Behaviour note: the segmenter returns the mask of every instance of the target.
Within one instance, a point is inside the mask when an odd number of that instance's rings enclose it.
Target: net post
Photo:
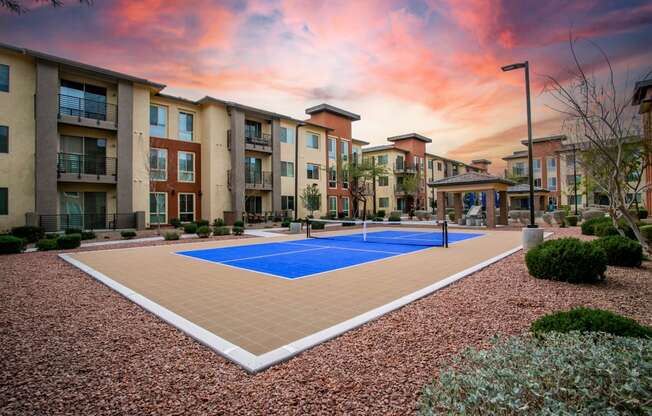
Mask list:
[[[445,248],[448,248],[448,225],[446,220],[445,219],[443,224],[444,232],[444,236]]]
[[[367,221],[365,220],[363,220],[363,241],[366,242],[367,240]]]
[[[308,218],[306,218],[306,238],[310,238],[310,219]]]

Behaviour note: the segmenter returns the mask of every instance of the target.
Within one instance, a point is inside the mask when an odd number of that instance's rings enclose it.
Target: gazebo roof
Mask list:
[[[529,191],[529,185],[527,184],[516,184],[518,185],[510,186],[507,190],[508,193],[528,193]],[[549,191],[548,189],[540,187],[535,186],[534,188],[534,192],[537,193],[548,193]]]
[[[470,172],[462,174],[428,182],[428,186],[433,187],[448,187],[482,184],[499,184],[511,186],[515,184],[515,182],[498,176],[477,172]]]

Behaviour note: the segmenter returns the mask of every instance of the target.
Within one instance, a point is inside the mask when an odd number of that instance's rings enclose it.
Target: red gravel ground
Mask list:
[[[420,390],[452,356],[466,346],[484,346],[493,334],[522,334],[533,319],[548,312],[580,305],[605,308],[652,325],[652,266],[647,262],[642,269],[609,268],[607,282],[595,285],[575,285],[537,280],[527,274],[521,251],[451,286],[255,376],[250,375],[57,258],[55,252],[5,256],[0,259],[0,414],[116,414],[265,414],[414,414]],[[557,234],[576,234],[578,229],[556,230]]]

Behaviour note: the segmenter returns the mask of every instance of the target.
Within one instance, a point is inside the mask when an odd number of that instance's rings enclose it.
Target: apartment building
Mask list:
[[[368,142],[352,138],[352,122],[360,120],[360,116],[345,110],[324,103],[307,109],[306,114],[310,115],[309,121],[330,128],[327,137],[327,155],[325,169],[327,176],[327,213],[332,216],[343,216],[348,217],[357,213],[358,201],[352,200],[349,187],[349,179],[347,175],[346,165],[350,163],[356,163],[361,160],[362,146],[367,145]]]
[[[362,148],[363,157],[372,159],[376,165],[385,166],[387,171],[387,175],[379,176],[373,183],[375,199],[371,208],[375,211],[379,210],[408,212],[412,210],[430,210],[434,212],[436,197],[436,189],[427,190],[427,183],[435,180],[468,172],[485,170],[490,162],[483,159],[477,161],[478,165],[470,165],[457,161],[426,152],[426,144],[433,142],[430,138],[414,133],[386,138],[391,144]],[[415,177],[418,183],[416,192],[412,195],[407,192],[403,182],[409,177]]]
[[[301,189],[313,184],[323,190],[320,214],[326,214],[327,198],[327,137],[334,128],[237,103],[206,96],[196,101],[165,94],[163,84],[31,50],[0,44],[0,230],[23,224],[39,224],[50,230],[71,226],[96,229],[143,227],[153,224],[168,224],[173,217],[184,221],[223,218],[231,222],[245,213],[255,215],[308,215],[298,199]]]
[[[636,83],[634,88],[634,92],[632,101],[632,105],[638,106],[638,112],[642,115],[643,133],[643,139],[648,147],[652,147],[652,79],[647,79]],[[652,189],[647,189],[645,192],[645,205],[648,207],[652,207]],[[649,184],[652,183],[652,169],[646,169],[645,176],[645,182]],[[652,167],[652,154],[647,154],[648,159],[646,164]]]

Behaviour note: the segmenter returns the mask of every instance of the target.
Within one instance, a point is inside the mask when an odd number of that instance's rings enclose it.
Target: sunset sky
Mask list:
[[[631,85],[652,68],[652,1],[492,1],[486,0],[340,1],[255,0],[251,1],[95,0],[91,7],[69,0],[63,8],[40,6],[21,16],[0,11],[0,41],[106,67],[167,84],[167,93],[194,99],[210,95],[303,118],[305,108],[325,101],[361,115],[363,120],[354,123],[354,137],[376,144],[384,143],[386,137],[414,131],[434,139],[427,150],[468,162],[473,158],[488,158],[494,162],[493,171],[499,173],[504,165],[501,157],[523,148],[518,141],[526,137],[523,72],[501,73],[500,66],[528,59],[532,70],[534,137],[561,133],[561,118],[546,106],[551,97],[542,92],[544,74],[564,78],[571,63],[568,45],[569,30],[581,38],[579,52],[598,76],[604,75],[604,65],[598,64],[596,51],[586,40],[599,44],[612,59],[622,86],[628,73]]]

